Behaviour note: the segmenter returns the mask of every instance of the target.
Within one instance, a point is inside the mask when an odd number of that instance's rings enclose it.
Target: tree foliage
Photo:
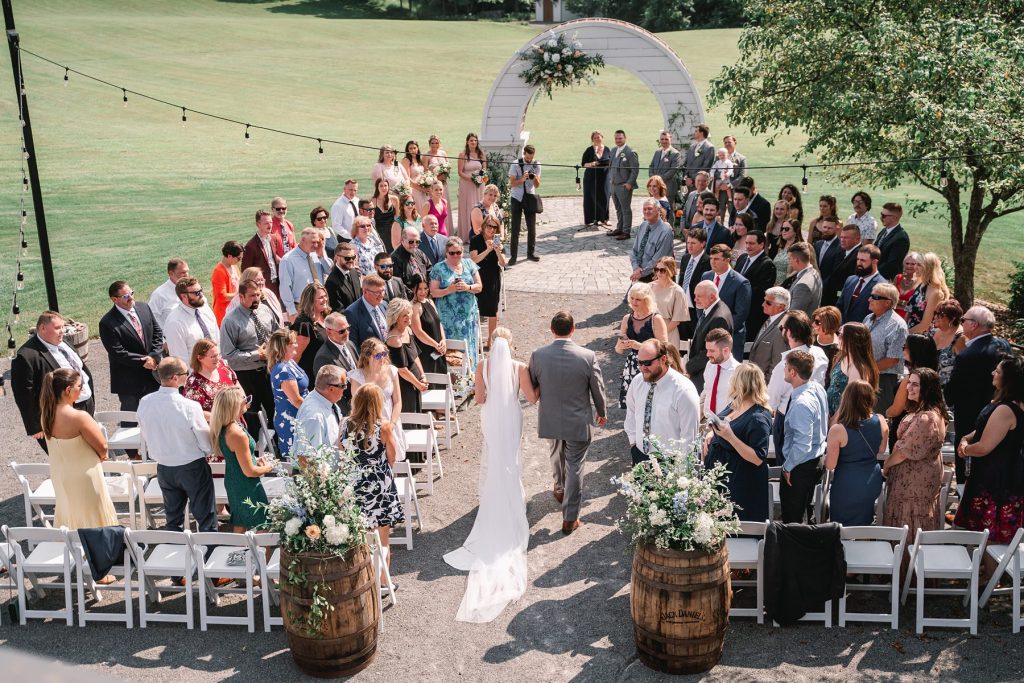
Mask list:
[[[1024,122],[1019,115],[1024,108],[1024,4],[1017,0],[1000,4],[975,0],[904,0],[895,4],[872,0],[747,0],[746,11],[753,25],[743,30],[738,46],[739,60],[711,81],[710,104],[728,103],[730,123],[745,125],[755,134],[769,134],[768,142],[801,128],[808,139],[797,155],[816,155],[822,162],[933,157],[946,157],[946,161],[844,167],[833,170],[843,182],[886,189],[913,180],[937,193],[949,212],[957,298],[965,305],[973,301],[975,259],[982,238],[994,220],[1024,208]],[[944,188],[939,180],[945,164],[949,182]]]
[[[651,31],[670,31],[690,28],[694,7],[694,0],[676,0],[675,2],[663,3],[652,0],[566,0],[566,7],[575,14],[586,17],[608,17],[630,22]]]

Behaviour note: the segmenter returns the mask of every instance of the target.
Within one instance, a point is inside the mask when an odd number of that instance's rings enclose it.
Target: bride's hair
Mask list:
[[[505,339],[511,348],[512,338],[512,333],[508,328],[499,326],[495,328],[495,329],[491,336],[490,343],[493,344],[497,338]]]

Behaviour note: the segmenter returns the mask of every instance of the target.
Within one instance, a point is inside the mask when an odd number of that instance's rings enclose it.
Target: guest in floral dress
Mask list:
[[[905,257],[903,261],[903,271],[895,276],[893,283],[899,293],[899,300],[896,309],[898,315],[906,320],[907,316],[907,312],[906,308],[909,300],[913,295],[915,290],[915,284],[914,280],[921,254],[911,251]]]
[[[374,258],[377,254],[385,250],[383,243],[373,227],[373,221],[366,216],[361,215],[353,219],[351,230],[352,238],[351,242],[357,249],[357,266],[361,275],[366,276],[375,273]]]
[[[439,261],[431,270],[430,293],[437,305],[443,327],[448,338],[463,340],[467,343],[468,363],[468,370],[475,373],[479,335],[479,314],[476,296],[483,288],[478,269],[471,259],[464,257],[464,242],[457,237],[450,237],[447,243],[445,261]]]
[[[951,298],[937,305],[935,313],[935,327],[930,331],[938,352],[938,367],[941,381],[944,387],[948,382],[957,356],[965,347],[966,342],[961,325],[963,312],[958,300]]]
[[[300,406],[308,393],[309,378],[296,361],[299,346],[295,332],[285,329],[278,329],[273,332],[267,343],[267,364],[275,408],[273,427],[277,435],[279,453],[286,458],[293,448],[293,422]]]
[[[989,543],[1008,544],[1024,522],[1024,464],[1021,457],[1021,450],[1024,443],[1024,360],[1015,356],[1001,361],[992,374],[995,393],[993,399],[982,411],[978,418],[976,430],[963,437],[958,447],[958,457],[969,458],[968,472],[963,496],[954,521],[957,527],[978,531],[989,529]]]
[[[218,345],[206,338],[196,342],[193,347],[190,359],[190,371],[182,392],[183,396],[200,404],[203,411],[208,414],[212,410],[215,397],[223,389],[238,385],[236,374],[222,357]]]
[[[393,425],[383,417],[384,409],[383,391],[374,384],[364,384],[353,394],[351,415],[343,421],[340,439],[343,449],[354,452],[361,469],[360,477],[355,486],[355,493],[362,512],[368,521],[371,529],[377,529],[390,564],[389,540],[391,527],[404,522],[405,518],[401,500],[398,495],[392,467],[396,459],[396,446]],[[387,585],[381,576],[382,585]]]
[[[899,425],[896,443],[882,469],[887,483],[887,497],[883,525],[897,527],[908,526],[911,531],[907,542],[913,543],[917,529],[928,530],[941,529],[942,515],[939,498],[943,468],[941,453],[941,446],[945,437],[947,409],[943,397],[938,373],[933,370],[922,368],[911,373],[908,383],[908,399],[913,402],[913,409]]]
[[[653,338],[662,341],[667,341],[668,337],[667,325],[661,315],[657,313],[656,303],[651,285],[644,283],[636,283],[629,289],[628,302],[631,312],[622,319],[615,348],[617,353],[626,354],[626,359],[622,370],[619,400],[620,408],[626,409],[626,395],[630,384],[634,376],[640,372],[637,360],[638,351],[643,342]]]

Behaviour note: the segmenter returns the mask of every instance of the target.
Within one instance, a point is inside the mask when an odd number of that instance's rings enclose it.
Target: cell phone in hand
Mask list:
[[[716,414],[712,413],[708,415],[708,419],[713,428],[716,430],[720,429],[724,422]]]

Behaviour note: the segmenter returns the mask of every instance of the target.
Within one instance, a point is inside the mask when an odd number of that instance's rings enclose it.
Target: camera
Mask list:
[[[535,173],[531,171],[532,172],[528,172],[528,177],[530,180],[534,180],[536,176],[535,177]]]

